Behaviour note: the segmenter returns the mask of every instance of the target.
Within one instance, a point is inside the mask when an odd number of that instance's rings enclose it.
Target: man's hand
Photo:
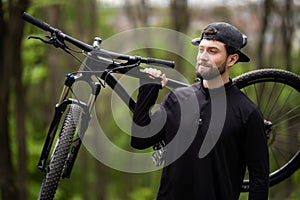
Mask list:
[[[163,79],[161,81],[162,88],[164,88],[167,84],[168,80],[165,74],[161,74],[163,73],[159,70],[152,68],[145,68],[142,72],[148,73],[149,74],[149,78],[154,79],[159,78]]]

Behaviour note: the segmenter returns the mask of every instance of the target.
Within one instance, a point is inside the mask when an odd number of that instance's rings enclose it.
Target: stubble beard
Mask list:
[[[227,58],[225,61],[218,66],[214,66],[213,64],[206,62],[201,62],[200,65],[202,65],[208,68],[208,70],[201,70],[200,66],[198,65],[197,64],[196,71],[196,76],[201,79],[206,80],[211,80],[224,73],[225,73],[226,69]]]

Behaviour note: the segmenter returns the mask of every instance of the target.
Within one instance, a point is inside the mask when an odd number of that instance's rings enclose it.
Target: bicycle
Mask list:
[[[37,37],[30,37],[62,49],[77,59],[72,53],[71,50],[64,42],[68,42],[81,49],[86,58],[84,62],[79,61],[83,64],[83,70],[67,74],[59,101],[56,105],[54,115],[48,131],[38,164],[38,168],[45,173],[38,199],[53,199],[61,178],[70,178],[71,172],[83,139],[91,118],[91,112],[102,87],[106,84],[113,89],[129,108],[132,112],[134,109],[135,101],[128,93],[113,74],[124,74],[138,78],[149,75],[140,71],[144,68],[140,64],[156,65],[174,68],[175,63],[172,61],[126,55],[113,52],[101,49],[101,39],[96,37],[92,45],[87,44],[68,35],[40,20],[35,18],[24,12],[22,18],[26,21],[51,34],[47,40]],[[234,84],[250,97],[261,109],[265,119],[266,134],[268,141],[270,156],[270,186],[274,186],[289,177],[300,168],[300,101],[300,77],[292,72],[278,69],[258,69],[241,75],[233,79]],[[83,102],[76,98],[69,98],[69,93],[73,93],[72,86],[79,81],[87,82],[91,90],[91,94],[87,102]],[[157,165],[161,164],[163,149],[164,144],[158,144],[153,147],[154,151],[153,158]],[[188,86],[188,84],[170,79],[167,84],[171,88]],[[246,175],[240,192],[245,192],[249,191],[249,182]],[[54,148],[52,147],[58,131],[58,136]],[[57,130],[60,124],[62,124],[60,131]],[[49,157],[52,148],[52,155]],[[96,77],[96,81],[91,77]]]

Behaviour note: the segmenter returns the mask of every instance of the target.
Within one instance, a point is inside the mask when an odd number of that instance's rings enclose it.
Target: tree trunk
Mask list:
[[[170,3],[170,13],[171,17],[172,29],[173,29],[181,33],[186,33],[189,26],[190,17],[189,15],[188,4],[187,0],[171,0]],[[184,45],[183,41],[180,40],[180,38],[174,38],[174,40],[177,44],[174,46],[178,48],[175,52],[179,52],[179,55],[175,55],[173,60],[175,61],[177,70],[182,72],[185,68],[182,66],[183,64],[181,56],[184,55],[184,48],[182,48]]]
[[[286,70],[291,71],[292,69],[291,62],[292,64],[292,43],[295,26],[294,28],[294,19],[293,4],[293,0],[285,0],[284,2],[284,6],[282,7],[281,18],[282,22],[281,24],[282,36],[282,40],[283,44],[282,46],[284,63]],[[290,197],[293,192],[294,188],[293,186],[294,186],[292,179],[288,179],[287,181],[286,179],[286,184],[285,193],[287,198]],[[292,135],[288,138],[287,139],[287,144],[292,144],[293,141],[295,137],[291,136],[295,134],[292,133],[297,133],[297,130],[295,130],[290,132]],[[297,152],[293,148],[293,146],[289,146],[290,153],[291,152]],[[287,125],[292,128],[294,123],[290,122],[293,125]]]
[[[24,22],[21,19],[20,13],[25,10],[28,6],[29,1],[23,0],[19,0],[17,1],[10,1],[10,18],[10,27],[10,36],[11,38],[7,41],[11,41],[11,52],[12,63],[11,68],[13,68],[13,74],[15,81],[15,100],[17,133],[18,149],[18,163],[17,167],[18,175],[18,182],[19,194],[18,199],[23,200],[28,199],[27,166],[27,155],[26,140],[25,117],[25,96],[24,87],[22,81],[22,71],[21,50],[21,46],[23,35]]]
[[[1,91],[0,104],[0,124],[1,122],[0,131],[0,160],[1,164],[0,173],[1,178],[0,185],[2,199],[27,199],[27,167],[26,159],[27,155],[26,146],[26,138],[24,118],[24,110],[25,106],[24,99],[24,94],[22,82],[21,42],[23,34],[23,22],[20,13],[28,7],[28,1],[24,0],[15,1],[11,0],[6,2],[8,5],[7,9],[8,15],[7,21],[4,20],[3,15],[4,12],[1,0],[0,8],[1,16],[0,22],[1,30],[0,44],[1,42],[0,51],[0,58],[3,64],[0,70]],[[14,168],[12,164],[12,159],[10,142],[9,123],[10,116],[9,109],[11,91],[15,92],[15,102],[17,134],[18,150],[18,185],[16,184],[15,177]],[[11,83],[15,82],[14,89]]]
[[[53,111],[53,105],[57,102],[58,92],[62,83],[60,79],[60,76],[57,76],[58,72],[60,72],[62,66],[59,65],[58,53],[59,53],[58,49],[50,47],[48,48],[47,49],[47,67],[50,73],[49,72],[50,85],[48,81],[47,84],[46,88],[48,88],[49,94],[48,96],[50,100],[49,105],[52,105],[47,108],[47,109],[51,108],[50,112],[51,111]],[[58,26],[58,22],[60,14],[60,5],[55,5],[48,8],[47,9],[47,20],[46,20],[51,26],[59,28]],[[52,117],[52,115],[49,115],[49,117]]]
[[[11,70],[8,58],[6,54],[7,52],[6,48],[7,44],[8,29],[7,24],[3,17],[4,9],[1,0],[0,2],[0,30],[1,28],[0,35],[0,60],[2,61],[2,65],[0,68],[0,84],[1,88],[0,103],[0,139],[0,161],[1,165],[0,170],[0,183],[1,195],[2,199],[16,199],[16,186],[14,180],[14,176],[11,157],[10,141],[9,132],[9,119],[10,117],[8,107],[10,98],[9,92],[10,88]]]
[[[257,53],[258,63],[258,68],[262,68],[264,65],[263,58],[264,60],[264,54],[265,38],[265,34],[268,28],[268,24],[269,18],[271,12],[271,8],[273,3],[273,0],[265,0],[263,4],[263,13],[262,18],[261,31],[259,36],[259,40]]]
[[[170,10],[172,22],[172,27],[177,31],[185,33],[189,25],[189,19],[188,4],[187,0],[171,0],[170,3]]]
[[[283,9],[281,13],[282,24],[281,24],[283,48],[284,62],[284,64],[287,70],[291,71],[291,63],[292,47],[292,43],[295,26],[294,28],[294,13],[292,8],[293,6],[293,0],[285,0],[284,5],[282,8]]]

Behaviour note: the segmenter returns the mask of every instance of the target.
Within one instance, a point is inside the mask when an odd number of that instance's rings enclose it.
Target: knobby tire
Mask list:
[[[45,177],[42,184],[39,195],[39,200],[51,200],[53,199],[57,189],[64,167],[72,142],[80,116],[81,111],[79,105],[71,104],[65,116],[61,130],[59,134],[57,142],[55,147],[53,151],[53,154],[50,159],[48,167],[46,171]]]

